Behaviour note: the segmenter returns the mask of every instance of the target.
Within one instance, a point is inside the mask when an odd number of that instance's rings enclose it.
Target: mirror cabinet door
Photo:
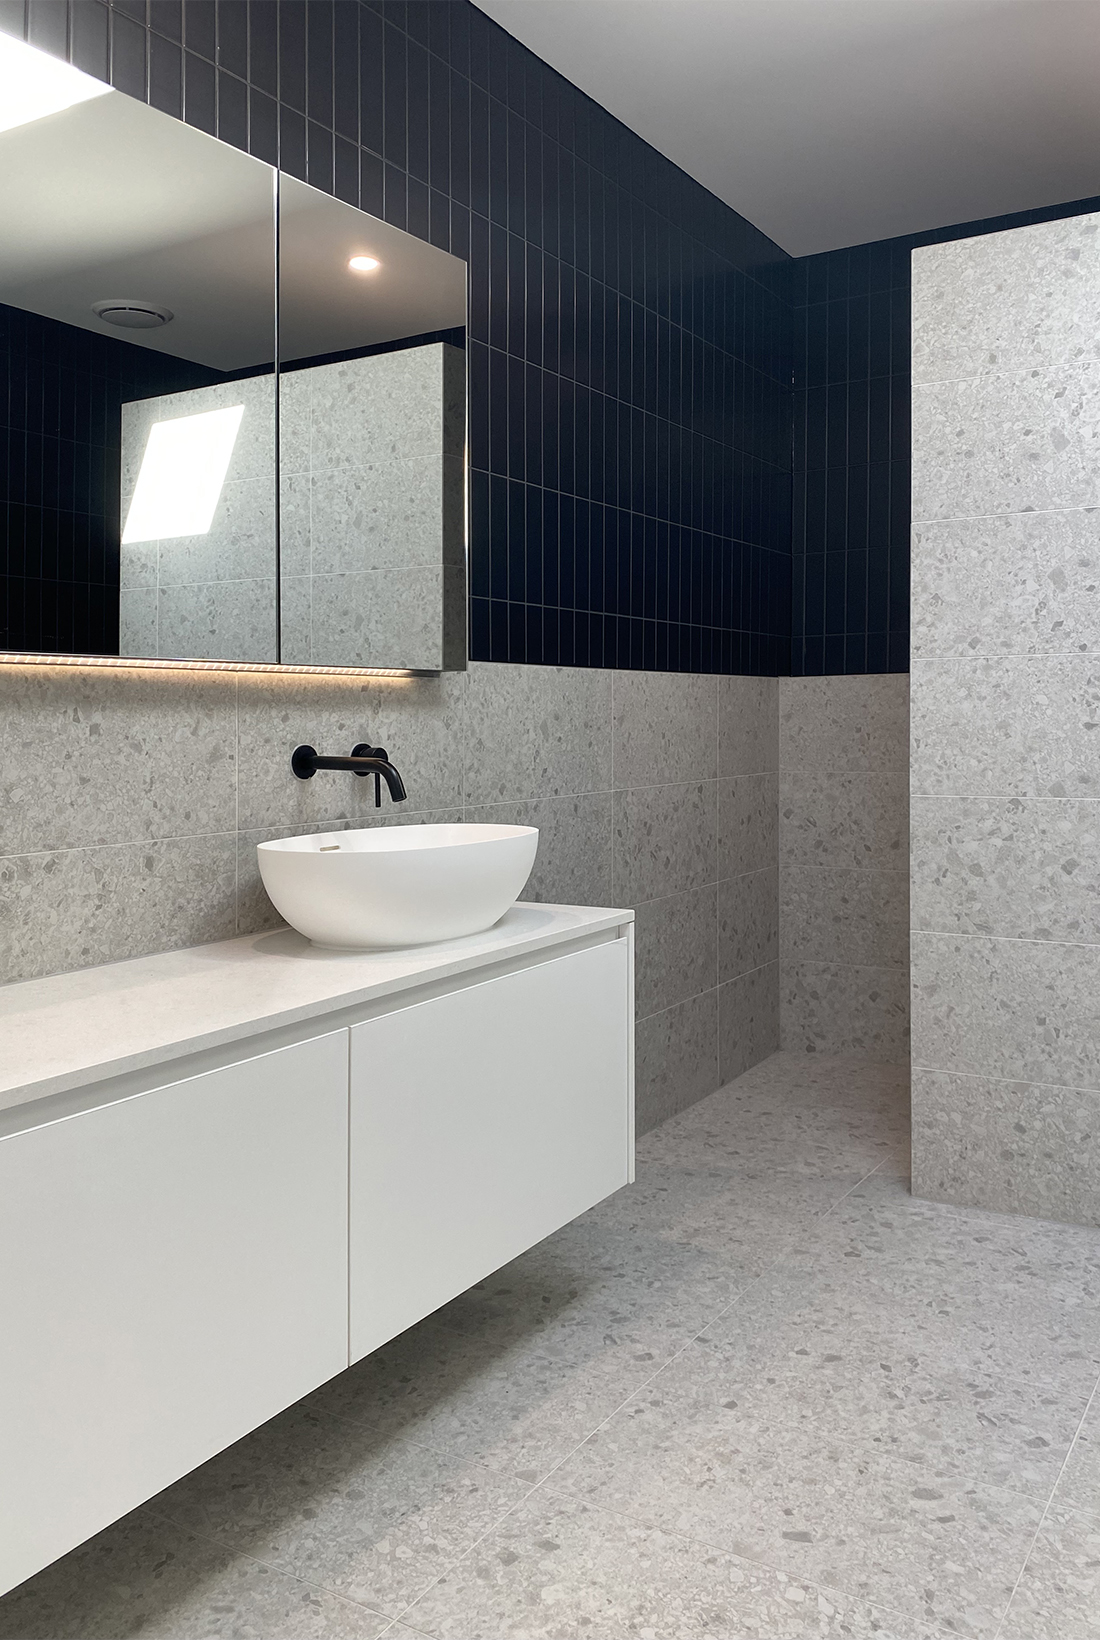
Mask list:
[[[466,264],[2,34],[0,52],[12,57],[31,89],[18,108],[0,106],[0,345],[6,450],[0,567],[0,651],[21,655],[71,655],[433,670],[465,665]]]
[[[466,263],[284,174],[280,179],[280,317],[279,378],[282,660],[289,663],[438,670],[465,664]]]
[[[22,54],[43,87],[0,133],[0,321],[8,419],[5,579],[0,647],[8,651],[275,662],[276,658],[275,283],[274,173],[271,168],[16,41],[1,39],[0,50]]]

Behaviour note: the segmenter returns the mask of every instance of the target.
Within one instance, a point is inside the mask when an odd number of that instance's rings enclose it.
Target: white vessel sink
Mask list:
[[[275,907],[288,922],[317,945],[339,949],[392,948],[445,940],[481,931],[495,924],[515,901],[530,876],[538,843],[538,830],[534,827],[453,823],[367,828],[279,839],[256,845],[263,884]]]

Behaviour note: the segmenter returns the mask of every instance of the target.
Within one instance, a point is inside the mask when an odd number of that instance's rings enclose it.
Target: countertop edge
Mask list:
[[[634,911],[626,908],[545,907],[539,909],[591,913],[581,923],[555,927],[472,952],[453,952],[437,964],[344,989],[338,985],[327,995],[236,1020],[207,1031],[189,1032],[110,1058],[90,1056],[86,1062],[0,1089],[0,1114],[50,1098],[205,1052],[213,1051],[353,1008],[426,987],[488,967],[576,941],[633,922]],[[78,974],[86,980],[97,971],[93,968],[55,976],[60,984]],[[208,945],[158,955],[179,960],[191,951],[211,951]],[[136,963],[156,963],[157,955],[127,960]],[[228,947],[246,944],[248,938],[217,943]],[[116,972],[126,963],[102,965],[104,972]],[[45,988],[49,980],[27,982]]]

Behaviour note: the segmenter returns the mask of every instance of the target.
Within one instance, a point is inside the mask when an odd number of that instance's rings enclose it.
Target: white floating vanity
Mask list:
[[[434,946],[375,953],[322,952],[289,930],[18,984],[0,990],[0,1593],[15,1585],[629,1181],[633,1164],[633,936],[631,911],[517,905],[490,931]]]

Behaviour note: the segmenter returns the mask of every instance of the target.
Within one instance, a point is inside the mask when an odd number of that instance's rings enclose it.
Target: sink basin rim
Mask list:
[[[537,827],[448,822],[344,829],[270,840],[256,845],[260,875],[271,902],[284,919],[318,946],[343,950],[393,949],[440,942],[480,932],[494,925],[517,900],[529,878],[540,839]]]
[[[539,837],[537,827],[469,822],[441,822],[370,826],[289,836],[266,841],[257,845],[258,850],[268,853],[368,855],[405,854],[476,845],[523,836]]]

